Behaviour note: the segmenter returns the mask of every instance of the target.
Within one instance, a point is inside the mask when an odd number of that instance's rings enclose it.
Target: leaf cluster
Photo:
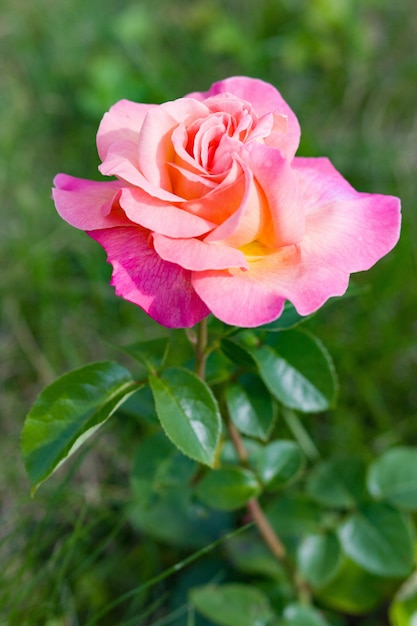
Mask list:
[[[164,544],[203,551],[225,531],[231,533],[245,522],[244,508],[256,500],[261,502],[270,525],[282,542],[287,556],[280,562],[269,552],[254,529],[228,539],[224,546],[229,580],[219,585],[209,581],[202,585],[189,584],[188,606],[211,623],[228,626],[247,624],[330,625],[336,614],[354,615],[372,611],[391,599],[391,624],[402,626],[414,611],[415,585],[411,582],[394,597],[394,591],[414,572],[414,514],[417,509],[417,448],[395,446],[367,464],[359,457],[321,459],[303,422],[335,407],[338,384],[332,360],[324,346],[310,331],[298,326],[303,321],[290,306],[279,321],[254,330],[230,328],[212,319],[209,325],[209,341],[203,358],[207,360],[205,380],[192,371],[200,369],[191,349],[182,353],[188,359],[183,364],[175,352],[176,343],[169,336],[138,343],[125,349],[136,363],[140,378],[115,362],[95,362],[64,375],[41,392],[26,419],[22,437],[22,450],[33,492],[115,412],[134,411],[146,426],[133,461],[130,498],[125,510],[134,529]],[[196,338],[189,334],[192,349]]]

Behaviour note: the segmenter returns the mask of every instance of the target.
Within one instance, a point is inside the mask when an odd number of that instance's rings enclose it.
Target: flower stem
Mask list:
[[[231,420],[229,420],[228,425],[228,430],[232,441],[237,453],[239,459],[243,465],[246,465],[248,458],[248,454],[245,448],[239,432]]]
[[[256,498],[251,498],[247,504],[247,509],[263,540],[271,552],[280,562],[289,579],[293,582],[299,601],[305,604],[309,604],[311,600],[311,592],[309,587],[294,568],[292,566],[287,557],[286,549],[275,531],[272,527],[259,502]],[[239,432],[231,420],[227,423],[230,436],[236,450],[239,459],[243,466],[247,466],[248,454]]]
[[[252,499],[247,503],[247,507],[259,531],[268,547],[278,560],[284,560],[286,556],[286,551],[282,543],[276,534],[269,521],[262,509],[257,499]]]
[[[276,558],[281,561],[285,559],[286,555],[286,550],[270,524],[257,499],[253,498],[247,504],[247,508],[261,535],[267,545]],[[243,465],[247,465],[248,455],[239,432],[231,420],[229,420],[228,425],[229,434],[236,450],[239,459]]]
[[[207,354],[206,355],[207,341],[207,318],[205,318],[197,325],[197,341],[195,347],[195,361],[196,359],[195,370],[196,374],[203,380],[205,379],[205,370]]]
[[[247,507],[250,514],[266,544],[274,555],[281,561],[285,559],[286,553],[285,548],[273,529],[263,511],[257,499],[253,498],[248,502]],[[195,345],[195,372],[203,381],[205,377],[205,369],[207,354],[207,317],[199,323],[197,330],[197,339]],[[247,465],[248,455],[239,432],[230,419],[228,422],[228,430],[239,459],[243,465]]]

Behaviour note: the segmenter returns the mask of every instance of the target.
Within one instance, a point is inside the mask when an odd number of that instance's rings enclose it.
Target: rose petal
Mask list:
[[[109,176],[115,176],[125,181],[128,185],[132,185],[141,188],[150,195],[160,199],[172,202],[180,201],[181,198],[164,189],[154,185],[147,180],[139,170],[139,166],[137,154],[137,145],[131,142],[125,141],[113,143],[109,149],[106,158],[99,167],[99,171],[104,175]]]
[[[240,165],[237,161],[234,161],[231,168],[222,182],[219,182],[212,190],[198,198],[182,203],[181,207],[186,210],[212,222],[214,225],[218,225],[224,221],[240,207],[245,191],[245,178]]]
[[[194,140],[193,151],[195,160],[199,162],[206,171],[210,171],[215,157],[215,152],[220,140],[227,130],[221,116],[215,116],[213,115],[200,123],[199,129],[195,136]]]
[[[282,248],[279,252],[254,259],[249,259],[249,268],[246,272],[237,269],[225,271],[193,272],[192,277],[193,287],[215,316],[227,324],[244,327],[253,327],[273,321],[281,314],[285,300],[289,300],[301,315],[307,315],[318,309],[330,296],[343,295],[348,287],[349,275],[329,266],[311,265],[312,259],[304,259],[298,245]]]
[[[272,113],[268,113],[258,119],[248,138],[248,142],[258,141],[264,143],[268,138],[272,132],[276,132],[275,127],[277,127],[276,119],[281,121],[281,126],[284,130],[286,135],[288,131],[288,120],[286,116],[282,115],[276,115]]]
[[[77,178],[63,174],[58,174],[54,180],[55,187],[52,191],[53,200],[60,216],[71,225],[82,230],[108,228],[114,226],[119,226],[127,224],[128,220],[118,205],[117,199],[121,186],[120,181],[113,181],[99,182]]]
[[[168,171],[170,171],[170,175],[172,191],[177,195],[187,201],[188,200],[198,199],[205,195],[211,190],[217,187],[216,183],[207,176],[205,176],[200,173],[198,174],[174,163],[168,163]]]
[[[172,237],[198,237],[210,231],[215,225],[211,222],[196,215],[191,214],[178,207],[155,198],[151,197],[140,189],[134,188],[126,188],[121,191],[120,202],[121,206],[131,221],[148,229]]]
[[[250,143],[241,154],[262,190],[266,200],[264,204],[269,208],[270,221],[264,219],[262,231],[258,236],[259,240],[274,249],[302,241],[305,229],[304,207],[302,203],[301,188],[297,176],[288,160],[284,159],[280,151],[265,145],[254,143]]]
[[[155,249],[162,259],[178,264],[185,269],[198,271],[210,269],[247,268],[248,266],[245,255],[240,250],[236,249],[216,243],[210,244],[195,238],[179,239],[175,239],[154,233],[153,240]]]
[[[163,108],[177,123],[184,123],[188,126],[193,120],[206,117],[210,112],[207,106],[198,99],[192,98],[187,96],[163,103],[159,108]]]
[[[303,253],[315,258],[310,262],[320,262],[350,273],[367,270],[394,247],[399,238],[401,218],[399,198],[377,194],[360,193],[354,190],[326,158],[295,158],[293,165],[303,190],[306,213],[306,230],[302,245]]]
[[[171,328],[182,328],[192,326],[200,321],[210,312],[192,288],[190,277],[190,272],[174,264],[162,260],[148,243],[149,232],[137,227],[123,227],[88,232],[87,234],[101,244],[108,254],[108,262],[113,265],[112,282],[117,295],[139,306],[158,323]]]
[[[253,111],[250,101],[242,99],[234,94],[226,91],[223,93],[219,92],[211,97],[206,94],[196,93],[197,99],[200,100],[204,97],[204,105],[213,113],[219,113],[223,115],[226,115],[232,118],[239,119],[243,116],[250,125],[246,125],[246,129],[252,125]]]
[[[100,158],[102,161],[106,158],[108,150],[113,143],[123,141],[130,141],[136,143],[145,117],[147,112],[157,105],[147,104],[142,104],[125,100],[121,100],[111,107],[109,111],[104,116],[100,124],[97,135],[97,147]]]
[[[138,141],[138,167],[145,178],[153,185],[170,192],[172,191],[169,174],[167,170],[167,163],[173,161],[175,155],[171,137],[172,131],[177,125],[177,121],[168,113],[167,108],[162,105],[149,111],[145,118]]]
[[[196,292],[206,304],[215,317],[227,324],[242,327],[255,327],[274,320],[281,314],[285,302],[285,298],[268,285],[256,279],[250,270],[246,272],[239,269],[234,270],[197,272],[192,272],[192,283]]]
[[[243,161],[240,164],[243,170],[245,183],[244,192],[241,203],[238,209],[236,210],[205,238],[205,242],[221,242],[226,245],[237,247],[243,246],[257,239],[257,235],[263,228],[263,220],[264,216],[268,217],[268,209],[264,205],[264,198],[258,189],[251,172]]]
[[[187,150],[190,137],[188,131],[183,124],[179,124],[173,131],[171,136],[175,154],[174,160],[175,164],[196,174],[208,174],[199,162],[195,161],[194,157]]]
[[[330,297],[343,295],[347,289],[350,273],[366,270],[392,249],[398,240],[400,223],[400,202],[396,197],[357,193],[326,159],[307,159],[296,159],[293,163],[305,194],[305,204],[307,211],[305,236],[299,244],[284,247],[273,254],[247,255],[249,268],[246,272],[237,269],[225,271],[193,272],[192,279],[194,288],[216,317],[229,324],[240,326],[254,326],[272,321],[278,316],[280,299],[288,299],[302,316],[310,314],[322,306]]]
[[[173,161],[175,154],[171,136],[178,124],[188,124],[193,119],[207,116],[208,108],[196,100],[187,98],[181,98],[150,109],[145,117],[138,140],[138,166],[141,172],[148,181],[157,188],[159,187],[171,192],[170,178],[167,169],[167,163]]]
[[[275,138],[280,142],[274,145],[282,150],[284,155],[291,158],[295,155],[299,144],[300,134],[300,128],[296,116],[277,90],[271,85],[260,80],[241,76],[233,77],[214,83],[207,92],[194,92],[188,96],[202,100],[218,94],[223,94],[227,92],[250,103],[258,116],[258,118],[268,113],[275,113],[286,116],[288,120],[288,129],[286,133],[282,133],[282,128],[277,129],[279,133],[279,137]]]

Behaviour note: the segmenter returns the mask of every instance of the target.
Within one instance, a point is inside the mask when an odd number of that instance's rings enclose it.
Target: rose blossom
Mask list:
[[[342,295],[347,289],[350,273],[366,270],[392,249],[398,240],[400,224],[400,202],[396,197],[356,192],[326,158],[294,158],[301,135],[297,118],[274,87],[257,79],[234,77],[215,83],[206,94],[198,92],[162,105],[139,104],[122,99],[105,114],[97,134],[98,153],[102,161],[99,172],[116,180],[95,182],[60,174],[55,178],[53,196],[59,214],[70,224],[84,231],[103,246],[113,267],[112,283],[118,295],[142,307],[156,322],[169,327],[190,327],[211,313],[227,324],[246,327],[258,326],[278,318],[287,299],[302,316],[317,310],[330,296]]]

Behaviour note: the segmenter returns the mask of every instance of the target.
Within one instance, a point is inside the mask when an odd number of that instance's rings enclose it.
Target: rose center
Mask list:
[[[225,112],[217,112],[210,115],[207,118],[195,120],[191,126],[187,129],[187,142],[186,149],[189,155],[202,167],[207,171],[218,170],[218,163],[221,159],[222,164],[222,168],[226,169],[230,166],[231,160],[224,157],[236,149],[236,144],[246,143],[253,126],[253,117],[246,111],[242,111],[240,115],[235,115]],[[219,150],[222,154],[217,154]]]

